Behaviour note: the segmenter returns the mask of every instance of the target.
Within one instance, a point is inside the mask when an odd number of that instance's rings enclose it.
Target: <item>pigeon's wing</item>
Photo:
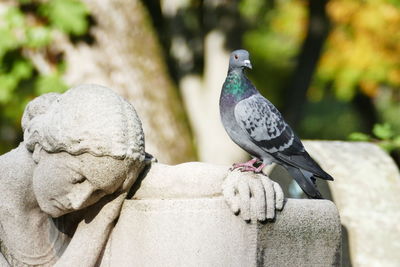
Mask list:
[[[256,94],[239,102],[236,106],[234,112],[235,118],[238,124],[248,135],[252,142],[265,151],[271,154],[287,150],[299,151],[304,150],[302,144],[298,141],[289,125],[285,122],[280,113],[273,104],[259,94]]]
[[[241,128],[247,133],[250,140],[259,147],[279,160],[289,165],[306,170],[324,179],[333,180],[333,178],[322,169],[309,155],[305,150],[303,145],[300,140],[290,127],[284,120],[282,116],[275,106],[261,95],[257,94],[239,102],[236,106],[234,112],[236,121]]]

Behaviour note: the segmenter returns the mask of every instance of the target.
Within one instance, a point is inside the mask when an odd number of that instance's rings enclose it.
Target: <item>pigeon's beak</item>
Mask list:
[[[244,64],[246,65],[243,65],[247,68],[252,69],[252,66],[250,60],[244,60]]]

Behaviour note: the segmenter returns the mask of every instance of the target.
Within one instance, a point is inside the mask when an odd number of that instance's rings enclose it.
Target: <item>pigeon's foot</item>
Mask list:
[[[238,168],[241,168],[241,171],[255,171],[257,168],[253,165],[258,161],[260,161],[256,158],[254,158],[244,163],[237,163],[233,164],[233,165],[230,169],[231,171]]]
[[[263,169],[263,168],[267,165],[263,163],[253,171],[256,173],[261,173]]]
[[[239,167],[239,170],[242,172],[251,172],[249,171],[253,172],[256,172],[257,168],[253,166],[242,166],[244,167]]]

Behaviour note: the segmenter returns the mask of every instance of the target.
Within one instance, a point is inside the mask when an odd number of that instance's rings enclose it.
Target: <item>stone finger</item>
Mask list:
[[[272,180],[274,190],[275,192],[275,206],[277,210],[281,210],[283,209],[284,201],[284,196],[283,191],[280,185],[277,183],[273,181]]]
[[[266,207],[266,219],[273,219],[275,216],[275,193],[272,182],[269,178],[265,177],[262,177],[261,180],[262,183],[265,191]]]
[[[248,183],[244,180],[246,179],[243,179],[239,181],[238,186],[238,192],[240,199],[240,204],[239,202],[240,208],[240,213],[242,218],[246,221],[250,221],[250,189]]]
[[[251,179],[249,183],[249,185],[252,197],[255,202],[255,210],[256,216],[259,221],[265,221],[266,217],[266,203],[265,194],[262,182],[258,179]]]
[[[231,202],[231,208],[232,212],[236,215],[238,215],[240,211],[240,197],[236,195],[237,196],[234,196]]]
[[[235,200],[235,189],[236,191],[234,184],[231,179],[228,178],[230,177],[227,177],[222,186],[222,192],[226,202],[231,210],[235,213],[236,213],[240,210],[239,209],[238,205],[234,206]]]

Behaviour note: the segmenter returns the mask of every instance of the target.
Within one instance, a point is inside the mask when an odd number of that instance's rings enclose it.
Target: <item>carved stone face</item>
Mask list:
[[[86,153],[78,156],[74,156],[64,152],[56,153],[48,153],[42,150],[40,153],[40,158],[33,176],[33,187],[36,198],[41,210],[53,217],[58,217],[70,212],[82,209],[100,200],[103,196],[111,194],[123,187],[132,185],[137,176],[137,173],[129,173],[128,185],[124,182],[127,176],[127,169],[126,162],[106,156],[98,157]]]

